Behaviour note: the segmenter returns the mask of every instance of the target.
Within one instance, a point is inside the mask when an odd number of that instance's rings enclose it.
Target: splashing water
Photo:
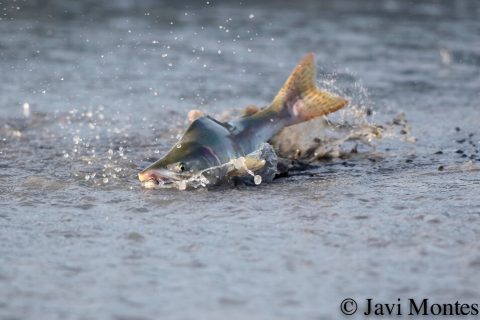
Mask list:
[[[152,145],[152,139],[134,131],[135,126],[129,120],[113,115],[106,118],[104,106],[74,108],[68,112],[51,114],[43,114],[36,111],[34,106],[23,104],[22,109],[25,118],[9,121],[2,129],[3,134],[11,140],[7,142],[7,147],[18,150],[20,144],[27,154],[29,149],[41,145],[44,151],[52,150],[52,155],[44,155],[48,158],[59,152],[62,156],[49,172],[49,166],[41,168],[45,174],[60,179],[68,175],[81,185],[109,188],[114,188],[119,184],[129,184],[131,188],[137,184],[136,175],[141,168],[159,157],[158,145],[164,143],[166,147],[171,140],[178,136],[184,126],[181,122],[177,121],[174,129],[165,131],[154,143],[157,148],[143,164],[134,155],[145,155],[145,149]],[[270,181],[279,173],[283,174],[292,168],[296,169],[324,158],[336,158],[359,152],[367,154],[386,138],[415,142],[408,122],[404,114],[399,114],[390,121],[380,124],[374,122],[373,104],[366,89],[356,82],[348,92],[340,90],[334,75],[321,81],[319,86],[346,97],[351,101],[348,107],[326,118],[321,118],[286,128],[270,141],[254,153],[253,157],[268,163],[261,174],[247,170],[239,170],[244,165],[243,158],[235,159],[221,166],[204,170],[185,180],[181,180],[171,185],[161,185],[143,184],[148,188],[176,188],[181,190],[240,182],[255,185]],[[216,116],[223,121],[233,118],[239,114],[238,109]],[[226,174],[233,168],[244,175],[232,177]],[[178,114],[171,114],[174,119],[182,117]],[[38,134],[41,127],[47,129]]]
[[[323,158],[334,158],[343,157],[351,153],[358,153],[360,147],[366,146],[365,153],[371,152],[384,138],[399,139],[410,142],[415,142],[415,138],[411,134],[411,129],[405,115],[401,112],[391,120],[383,124],[378,124],[373,119],[376,113],[373,109],[373,104],[366,89],[356,81],[349,92],[343,91],[336,85],[336,79],[331,76],[320,82],[319,86],[345,97],[350,100],[349,106],[328,117],[314,119],[308,122],[285,128],[270,141],[279,157],[296,160],[308,164],[312,163]]]

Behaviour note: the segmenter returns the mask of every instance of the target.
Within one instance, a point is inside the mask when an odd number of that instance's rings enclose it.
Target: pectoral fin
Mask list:
[[[231,160],[232,166],[228,173],[228,175],[232,177],[235,176],[244,176],[249,174],[254,175],[253,173],[261,169],[265,166],[266,160],[260,159],[253,157],[248,156],[242,157],[236,159]]]
[[[262,169],[265,165],[266,161],[265,160],[247,156],[246,158],[245,156],[245,165],[248,169],[249,170],[253,172]]]

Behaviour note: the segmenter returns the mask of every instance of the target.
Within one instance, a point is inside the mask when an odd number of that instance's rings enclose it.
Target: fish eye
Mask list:
[[[177,164],[177,168],[179,172],[184,172],[186,169],[186,167],[184,163],[182,162],[181,162]]]
[[[169,165],[167,165],[167,169],[172,171],[178,173],[184,172],[188,170],[186,163],[182,162],[176,162],[178,163],[173,163]]]

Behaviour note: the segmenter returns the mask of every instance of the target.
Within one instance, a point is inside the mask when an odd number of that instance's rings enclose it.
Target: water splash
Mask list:
[[[397,139],[412,143],[416,141],[411,132],[411,128],[404,113],[400,113],[391,120],[384,123],[377,123],[374,119],[377,114],[375,110],[373,101],[369,97],[368,90],[356,81],[349,91],[342,90],[337,84],[337,75],[329,75],[319,83],[319,86],[346,98],[350,101],[348,106],[334,114],[285,128],[270,141],[279,157],[303,162],[308,164],[324,158],[334,158],[343,157],[352,153],[358,153],[362,147],[366,147],[363,152],[372,152],[385,139]]]
[[[5,147],[2,153],[7,155],[9,150],[16,150],[17,155],[24,154],[25,166],[35,172],[41,171],[44,177],[50,176],[54,179],[70,177],[78,184],[109,189],[124,186],[131,188],[137,184],[136,176],[141,167],[158,157],[160,146],[168,147],[182,125],[175,125],[175,130],[162,129],[162,133],[154,131],[156,137],[152,140],[152,131],[146,134],[139,133],[130,118],[120,117],[114,114],[107,117],[107,109],[102,106],[74,108],[67,112],[44,114],[36,110],[35,103],[22,106],[23,118],[7,119],[0,129]],[[365,88],[358,84],[350,86],[350,92],[342,92],[338,87],[336,77],[328,78],[319,84],[328,90],[347,97],[351,102],[348,107],[326,118],[321,118],[305,123],[286,128],[267,144],[248,157],[265,160],[268,164],[259,172],[248,169],[244,162],[244,158],[235,159],[221,166],[207,169],[189,178],[168,186],[162,184],[162,188],[173,187],[181,190],[241,182],[256,185],[272,180],[276,173],[283,173],[291,169],[292,159],[296,163],[309,164],[324,158],[336,158],[359,152],[369,153],[375,150],[376,146],[387,138],[411,142],[416,142],[405,114],[399,114],[389,121],[379,124],[374,121],[376,112]],[[238,109],[215,117],[223,121],[236,117],[242,111]],[[145,151],[152,147],[150,157],[141,161],[137,156],[145,156]],[[27,160],[32,158],[32,150],[38,150],[35,163]],[[249,113],[254,112],[256,108],[249,106],[243,112]],[[177,114],[168,114],[176,119],[181,117]],[[158,188],[160,186],[147,184],[146,187]],[[238,174],[229,175],[234,169]]]

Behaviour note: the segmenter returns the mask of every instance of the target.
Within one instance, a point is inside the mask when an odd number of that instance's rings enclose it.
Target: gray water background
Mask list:
[[[435,302],[479,302],[480,240],[479,99],[480,79],[480,4],[475,1],[357,1],[297,2],[288,5],[271,2],[190,2],[119,1],[114,3],[86,1],[16,2],[0,4],[0,319],[339,319],[339,303],[348,296],[361,302],[368,298],[390,303],[411,298],[429,298]],[[320,79],[335,79],[335,86],[353,100],[376,111],[372,121],[383,124],[404,111],[417,141],[413,144],[397,139],[385,139],[355,155],[323,161],[305,172],[258,186],[188,191],[142,189],[135,176],[139,169],[165,153],[186,126],[185,115],[194,106],[214,115],[250,104],[267,105],[297,61],[308,51],[316,52]]]

